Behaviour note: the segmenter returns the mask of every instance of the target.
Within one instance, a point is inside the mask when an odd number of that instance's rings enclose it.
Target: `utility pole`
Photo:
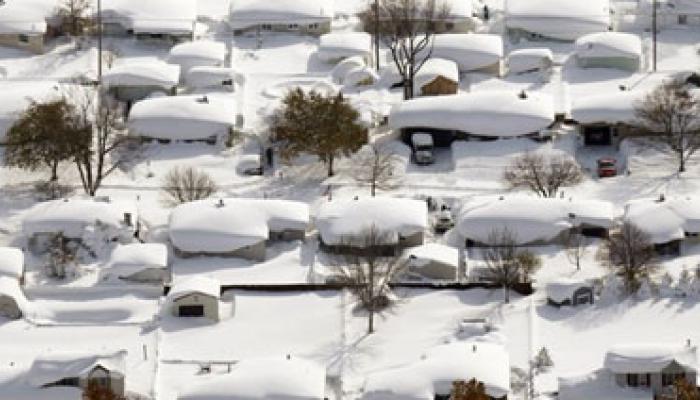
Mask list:
[[[379,59],[380,55],[379,54],[379,0],[375,0],[374,5],[374,13],[375,17],[374,26],[374,39],[375,61],[375,68],[378,73],[380,68]]]
[[[97,19],[98,41],[98,63],[97,80],[98,86],[101,86],[102,80],[102,58],[103,60],[102,52],[103,48],[102,43],[103,30],[102,23],[102,15],[101,0],[97,0]]]
[[[657,72],[657,0],[652,0],[652,42],[653,72]]]

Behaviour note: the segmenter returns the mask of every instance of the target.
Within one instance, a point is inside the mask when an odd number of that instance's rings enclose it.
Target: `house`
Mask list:
[[[454,247],[436,243],[426,243],[419,246],[409,248],[405,250],[402,257],[406,262],[405,270],[401,275],[402,279],[414,279],[421,280],[423,279],[436,280],[457,281],[458,277],[460,261],[459,249]]]
[[[639,71],[642,65],[642,42],[639,36],[631,33],[611,32],[599,32],[582,36],[577,39],[575,43],[575,54],[577,65],[582,68],[611,68],[625,70],[634,72]]]
[[[474,31],[477,25],[477,20],[473,4],[469,1],[453,0],[437,0],[435,3],[435,16],[430,22],[430,27],[433,32],[438,33],[465,33]],[[425,17],[423,4],[431,4],[424,0],[416,1],[415,14],[415,20],[422,23]],[[389,15],[384,15],[380,12],[380,21],[389,19]],[[367,32],[371,33],[371,27],[364,27]]]
[[[48,30],[47,19],[51,14],[56,6],[56,1],[52,0],[6,0],[0,7],[0,46],[4,46],[16,48],[39,54],[44,52],[45,36]]]
[[[554,63],[553,58],[554,58],[552,50],[547,48],[530,48],[526,49],[520,49],[511,51],[508,55],[507,60],[507,68],[509,74],[520,74],[532,72],[541,72],[550,70]]]
[[[585,376],[559,379],[559,400],[584,400],[596,398],[641,399],[650,400],[654,399],[675,398],[671,387],[677,379],[685,379],[695,387],[697,380],[697,347],[689,343],[684,344],[656,343],[633,343],[614,346],[606,354],[602,368]]]
[[[410,364],[373,373],[366,378],[362,400],[431,400],[450,397],[453,381],[474,379],[484,384],[486,393],[490,399],[506,399],[510,391],[510,365],[508,353],[502,344],[483,341],[472,341],[462,342],[458,341],[438,346],[428,350],[421,358]]]
[[[507,33],[511,40],[516,42],[522,39],[533,41],[546,40],[573,41],[585,34],[608,31],[611,27],[611,15],[610,0],[505,0],[505,21]]]
[[[105,35],[120,36],[133,35],[139,40],[175,43],[192,40],[194,36],[197,17],[197,0],[102,0],[102,11],[103,31]]]
[[[680,255],[683,241],[700,238],[700,202],[694,197],[679,197],[666,199],[663,195],[658,198],[647,198],[632,200],[625,205],[624,210],[623,220],[631,223],[648,234],[657,252],[663,255]]]
[[[334,32],[321,35],[317,55],[319,59],[325,62],[334,64],[347,58],[354,57],[361,57],[364,61],[369,61],[371,57],[372,38],[370,34],[365,32]]]
[[[388,125],[392,130],[400,130],[403,141],[410,144],[411,135],[416,132],[432,133],[435,146],[449,146],[455,139],[482,138],[529,136],[540,137],[540,132],[552,126],[555,114],[552,96],[541,93],[518,93],[506,91],[483,91],[465,94],[417,98],[399,103],[390,110]]]
[[[231,4],[229,22],[235,36],[249,31],[298,32],[304,34],[318,35],[330,32],[331,28],[331,22],[334,16],[333,0],[308,0],[304,1],[292,0],[277,0],[273,2],[265,0],[233,0]]]
[[[230,198],[228,199],[195,201],[180,205],[171,212],[169,223],[169,236],[175,252],[179,257],[190,257],[200,255],[231,257],[239,257],[261,261],[265,259],[267,241],[283,241],[303,240],[310,220],[308,206],[304,203],[292,201],[272,199],[252,199]]]
[[[224,67],[227,56],[227,51],[225,43],[209,40],[197,40],[199,41],[186,42],[173,46],[170,50],[168,57],[168,63],[180,66],[180,77],[183,81],[190,70],[194,67]]]
[[[700,5],[694,0],[656,0],[657,8],[657,25],[659,29],[680,29],[700,26]],[[648,19],[652,12],[652,0],[639,0],[637,11],[638,15],[642,16],[643,21],[640,23],[648,24]]]
[[[155,139],[164,143],[175,141],[216,143],[229,136],[236,123],[236,105],[232,97],[226,94],[213,94],[158,97],[145,99],[135,103],[128,117],[128,127],[130,135],[150,140]]]
[[[313,361],[288,355],[284,357],[271,357],[255,359],[244,359],[234,364],[229,373],[203,377],[195,384],[178,394],[177,400],[273,400],[277,399],[300,400],[321,400],[326,399],[326,373],[325,368]]]
[[[425,202],[420,200],[377,196],[375,197],[348,199],[335,199],[321,202],[316,215],[315,223],[319,232],[321,249],[336,253],[348,253],[361,252],[368,249],[367,244],[363,237],[373,227],[379,232],[382,250],[388,255],[396,255],[400,249],[421,245],[424,239],[424,233],[428,225],[427,207]]]
[[[176,282],[169,291],[167,295],[166,303],[170,309],[171,314],[177,317],[204,317],[214,321],[219,321],[219,303],[221,292],[221,287],[219,282],[215,279],[204,276],[196,276],[180,282]]]
[[[433,36],[433,41],[430,55],[432,57],[446,59],[456,62],[460,73],[471,72],[480,72],[500,76],[501,72],[501,61],[503,57],[503,42],[500,35],[492,34],[458,33],[451,34],[437,34]]]
[[[126,391],[126,362],[127,350],[97,355],[92,354],[88,355],[69,353],[61,353],[49,354],[35,359],[27,373],[27,379],[30,385],[38,388],[71,387],[84,389],[93,384],[108,388],[115,394],[119,396],[124,396]]]
[[[569,278],[560,278],[548,282],[546,288],[547,300],[548,304],[558,307],[567,305],[574,306],[585,304],[594,304],[594,294],[593,285],[585,281]]]
[[[66,85],[60,84],[56,81],[44,80],[21,81],[9,80],[4,80],[0,82],[0,91],[2,94],[0,101],[0,144],[5,143],[7,133],[11,127],[19,118],[22,113],[28,108],[32,101],[43,102],[60,98],[62,92]]]
[[[635,106],[645,98],[646,90],[625,90],[609,93],[589,95],[574,99],[571,108],[571,119],[578,124],[579,133],[583,138],[584,144],[589,146],[606,145],[616,145],[625,136],[635,132]]]
[[[87,235],[93,238],[98,235],[107,240],[128,243],[138,234],[139,228],[138,217],[135,204],[129,202],[113,201],[101,198],[93,199],[63,199],[41,202],[27,211],[22,221],[22,232],[29,241],[29,248],[35,251],[40,251],[45,248],[49,239],[55,235],[60,234],[66,239],[79,242]]]
[[[12,247],[0,247],[0,276],[8,277],[16,280],[21,284],[23,283],[25,270],[24,259],[24,254],[21,249]]]
[[[438,58],[429,58],[423,65],[419,71],[415,74],[414,81],[414,91],[416,95],[425,96],[432,96],[457,94],[459,87],[459,73],[457,65],[454,61]]]
[[[226,67],[216,67],[199,66],[190,68],[185,77],[185,83],[188,88],[193,91],[235,91],[237,86],[240,86],[244,81],[243,76],[237,73],[235,69]]]
[[[29,312],[29,303],[24,293],[21,288],[18,280],[14,278],[6,276],[0,276],[0,317],[11,319],[17,319],[21,318]]]
[[[180,67],[160,61],[140,61],[136,62],[123,63],[116,65],[105,72],[102,77],[102,82],[104,86],[115,99],[126,102],[129,107],[133,102],[144,99],[156,93],[163,95],[174,95],[179,81],[180,71]]]
[[[170,277],[167,245],[160,243],[134,243],[132,244],[120,245],[113,250],[110,256],[109,264],[109,268],[119,274],[119,278],[127,282],[163,284],[170,281]]]
[[[614,216],[612,203],[604,201],[585,199],[579,200],[516,195],[512,196],[476,196],[467,200],[461,205],[456,222],[457,230],[466,241],[467,247],[488,245],[494,232],[508,231],[517,246],[553,244],[563,244],[569,232],[574,229],[587,236],[604,237],[613,225]]]

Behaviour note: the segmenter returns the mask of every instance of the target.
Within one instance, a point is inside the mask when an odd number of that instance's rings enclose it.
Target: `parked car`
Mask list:
[[[414,133],[411,137],[412,147],[413,145],[414,161],[419,165],[428,165],[434,163],[434,157],[433,153],[434,145],[432,135],[428,133]]]
[[[601,158],[597,160],[597,173],[599,178],[608,177],[613,177],[617,175],[617,164],[616,159],[612,158]]]

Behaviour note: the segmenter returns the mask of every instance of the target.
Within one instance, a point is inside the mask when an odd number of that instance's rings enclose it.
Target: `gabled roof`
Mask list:
[[[656,373],[660,372],[671,363],[675,362],[685,368],[692,370],[697,370],[697,347],[684,344],[656,343],[635,343],[633,344],[619,345],[612,348],[606,353],[604,364],[605,368],[615,373]]]
[[[35,359],[31,367],[27,373],[27,380],[29,384],[38,387],[56,382],[64,378],[77,377],[85,377],[97,367],[101,367],[113,373],[126,375],[126,360],[127,350],[122,350],[118,352],[98,355],[92,354],[68,353],[56,353],[40,357]]]
[[[217,299],[220,299],[221,287],[220,282],[216,279],[205,276],[194,276],[175,283],[168,293],[167,298],[170,302],[175,301],[187,295],[198,293],[213,297]]]
[[[416,93],[420,93],[420,89],[440,76],[450,81],[459,84],[459,72],[457,64],[453,61],[440,58],[430,58],[425,62],[421,68],[416,74],[414,78],[414,89]]]

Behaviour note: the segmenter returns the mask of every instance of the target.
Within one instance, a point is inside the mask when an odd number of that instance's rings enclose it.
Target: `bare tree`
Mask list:
[[[63,31],[73,38],[80,37],[89,33],[95,27],[95,22],[92,16],[92,7],[91,0],[63,0],[57,8],[56,13],[61,22]]]
[[[76,261],[77,255],[77,247],[71,243],[70,239],[65,237],[62,233],[57,233],[59,234],[52,235],[49,240],[48,265],[47,264],[48,275],[55,278],[61,279],[65,278],[68,267]]]
[[[658,268],[655,251],[649,235],[635,225],[629,222],[625,222],[618,231],[611,234],[600,249],[598,256],[600,260],[618,276],[622,279],[626,294],[635,294],[640,288],[643,280],[650,277]]]
[[[577,270],[580,270],[581,266],[581,262],[587,251],[588,242],[586,237],[581,233],[580,229],[576,228],[569,231],[566,237],[566,255],[570,262],[576,266]]]
[[[162,185],[162,189],[165,199],[164,201],[167,205],[172,206],[192,201],[208,198],[218,190],[216,183],[210,175],[205,172],[193,167],[173,167],[167,174],[163,180]]]
[[[687,160],[700,148],[700,101],[681,82],[671,82],[660,86],[646,96],[643,101],[635,106],[635,112],[637,123],[641,129],[643,134],[652,140],[668,146],[676,155],[678,162],[678,172],[685,172]]]
[[[389,190],[397,186],[398,180],[396,174],[398,159],[396,155],[374,144],[365,147],[358,152],[357,157],[357,165],[354,169],[354,177],[356,181],[370,186],[371,196],[375,197],[377,189],[382,190]]]
[[[487,245],[482,252],[482,256],[487,267],[486,276],[492,282],[503,286],[504,290],[504,299],[505,303],[509,303],[510,297],[510,289],[518,283],[528,282],[533,274],[541,265],[541,259],[535,254],[528,250],[518,250],[516,237],[508,228],[494,230],[489,236],[487,240]]]
[[[361,15],[362,21],[366,31],[378,34],[381,41],[391,52],[392,58],[402,79],[405,100],[413,97],[414,77],[432,53],[432,44],[436,25],[445,20],[449,13],[449,9],[445,3],[439,3],[435,0],[377,0],[376,3],[367,8]]]
[[[583,179],[583,175],[580,167],[573,158],[564,155],[554,156],[548,156],[538,153],[529,153],[529,152],[515,158],[505,170],[503,178],[506,183],[511,189],[518,188],[525,188],[529,189],[541,197],[555,197],[560,188],[579,184]]]
[[[345,265],[339,268],[340,272],[339,281],[348,284],[364,309],[368,312],[368,334],[375,332],[374,321],[374,314],[389,306],[390,302],[388,295],[390,289],[389,284],[395,276],[401,272],[403,265],[398,256],[387,256],[387,248],[396,245],[392,235],[382,231],[377,226],[371,226],[356,237],[344,239],[344,245],[357,249],[345,257]]]

